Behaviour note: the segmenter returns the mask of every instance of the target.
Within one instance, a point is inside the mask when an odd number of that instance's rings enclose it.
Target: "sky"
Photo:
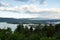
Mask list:
[[[60,0],[0,0],[0,17],[9,18],[42,18],[55,19],[60,19]]]

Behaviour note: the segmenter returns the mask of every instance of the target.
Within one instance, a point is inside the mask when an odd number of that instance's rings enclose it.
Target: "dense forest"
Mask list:
[[[52,24],[47,25],[46,23],[45,26],[40,25],[42,24],[38,24],[38,26],[36,26],[33,30],[33,27],[31,25],[29,29],[26,25],[24,28],[23,24],[19,24],[15,30],[13,31],[11,31],[11,28],[4,29],[0,29],[0,40],[60,40],[60,24],[57,24],[53,26]]]

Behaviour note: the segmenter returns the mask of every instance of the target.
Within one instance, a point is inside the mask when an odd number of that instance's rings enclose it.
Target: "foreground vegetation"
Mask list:
[[[57,24],[53,26],[52,24],[46,25],[45,23],[45,26],[40,25],[42,24],[38,24],[38,26],[37,26],[33,29],[32,25],[29,29],[26,25],[24,28],[23,24],[19,24],[13,33],[10,28],[4,29],[0,29],[0,40],[60,40],[60,24]]]

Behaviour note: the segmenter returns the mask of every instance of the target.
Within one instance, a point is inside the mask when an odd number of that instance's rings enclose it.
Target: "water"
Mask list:
[[[0,28],[2,29],[4,29],[2,28],[7,29],[7,27],[11,28],[13,32],[15,29],[16,29],[18,24],[11,24],[4,22],[0,22]],[[24,28],[26,25],[29,29],[31,25],[34,27],[38,25],[36,24],[23,24]]]
[[[0,22],[0,28],[3,29],[3,28],[6,29],[8,27],[12,29],[13,32],[16,28],[17,26],[17,24],[11,24],[4,22]]]
[[[18,24],[11,24],[4,22],[0,22],[0,28],[3,29],[3,28],[6,29],[7,27],[11,28],[12,31],[14,31],[17,27]],[[23,25],[28,27],[29,28],[31,27],[28,25],[33,25],[33,27],[37,26],[39,24],[25,24]],[[53,24],[59,24],[60,22],[56,22]]]

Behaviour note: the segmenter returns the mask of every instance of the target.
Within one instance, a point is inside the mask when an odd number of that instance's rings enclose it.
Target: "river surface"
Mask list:
[[[18,24],[11,24],[4,22],[0,22],[0,28],[3,29],[3,28],[6,29],[8,27],[12,29],[13,32],[16,28]]]
[[[9,28],[8,27],[12,29],[12,31],[13,31],[18,27],[16,26],[20,24],[12,24],[4,22],[0,22],[0,28],[3,29],[4,28],[5,29]],[[26,25],[29,29],[31,27],[28,25],[33,25],[33,27],[37,25],[38,24],[23,24],[24,28]]]
[[[18,24],[12,24],[4,22],[0,22],[0,28],[3,29],[3,28],[6,29],[8,27],[12,29],[13,32],[17,27]],[[29,29],[31,27],[28,25],[34,25],[35,26],[39,24],[24,24],[24,26],[28,26]],[[60,22],[55,22],[55,24],[59,24]]]

